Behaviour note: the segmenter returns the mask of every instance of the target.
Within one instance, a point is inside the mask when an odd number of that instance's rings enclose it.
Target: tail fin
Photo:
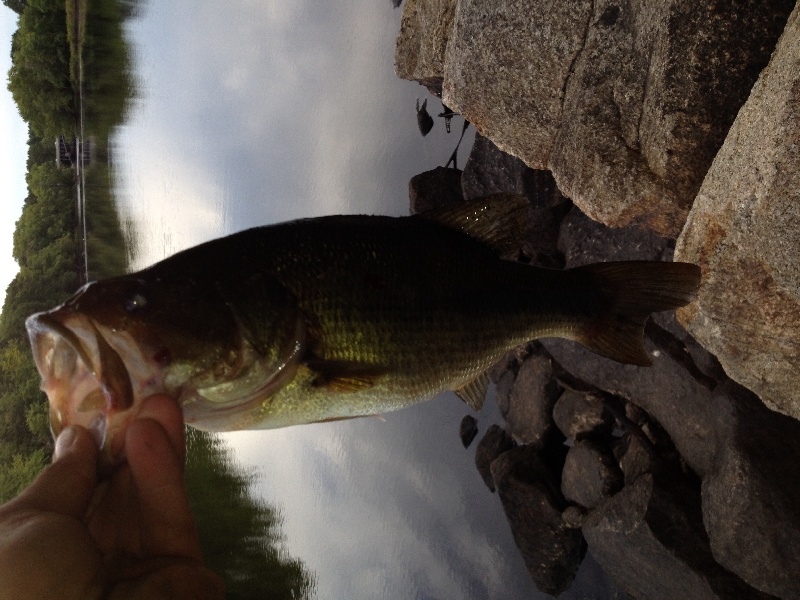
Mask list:
[[[687,263],[632,261],[591,264],[574,269],[589,274],[595,290],[599,292],[603,303],[607,308],[599,318],[589,324],[580,342],[597,353],[620,362],[646,366],[652,363],[643,343],[644,327],[650,313],[674,309],[688,304],[693,298],[700,284],[701,269],[696,265]]]

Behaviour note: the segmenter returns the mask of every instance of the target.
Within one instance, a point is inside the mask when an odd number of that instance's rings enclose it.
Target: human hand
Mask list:
[[[129,600],[148,599],[216,599],[224,597],[222,579],[204,567],[194,522],[183,483],[184,445],[183,423],[180,407],[168,396],[159,395],[146,399],[140,414],[129,426],[125,438],[127,462],[106,479],[99,481],[96,472],[99,452],[88,430],[75,426],[65,429],[58,438],[53,461],[23,493],[0,508],[0,600],[11,599],[19,600],[48,598]]]

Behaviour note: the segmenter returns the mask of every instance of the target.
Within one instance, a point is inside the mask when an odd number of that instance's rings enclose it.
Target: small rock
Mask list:
[[[524,443],[540,448],[544,446],[548,434],[552,427],[552,408],[562,391],[553,376],[552,362],[548,354],[539,351],[527,357],[521,364],[508,397],[507,408],[503,415],[513,436]],[[498,398],[498,406],[506,405],[505,400]]]
[[[495,486],[491,471],[491,464],[502,454],[514,448],[516,444],[511,436],[503,429],[499,425],[493,424],[487,431],[477,446],[475,456],[475,463],[478,471],[490,491],[495,492]]]
[[[567,528],[576,529],[581,528],[586,517],[586,511],[579,506],[569,505],[562,513],[562,521]]]
[[[549,594],[556,595],[569,588],[585,553],[585,546],[580,529],[567,527],[561,518],[566,504],[548,468],[539,460],[537,451],[529,446],[521,446],[502,455],[492,465],[491,471],[516,544],[538,589]]]
[[[623,481],[623,476],[612,454],[594,442],[588,440],[584,440],[576,443],[567,454],[562,475],[561,489],[566,499],[588,509],[592,509],[606,498],[611,496],[621,489]]]
[[[609,435],[614,427],[614,418],[607,409],[603,400],[595,395],[583,393],[571,390],[565,390],[556,403],[553,410],[553,418],[556,425],[565,436],[576,441],[591,435]]]
[[[427,111],[427,99],[425,99],[420,107],[419,101],[418,99],[416,104],[418,128],[422,136],[425,137],[430,132],[433,127],[434,123],[433,119]]]
[[[496,400],[498,408],[502,414],[507,414],[509,409],[511,395],[516,377],[516,368],[509,367],[496,381]]]
[[[465,415],[460,424],[460,430],[459,432],[462,443],[465,448],[468,448],[478,433],[477,420],[471,415]]]
[[[413,214],[423,213],[433,209],[445,206],[461,204],[464,200],[461,190],[461,177],[462,173],[460,170],[441,167],[436,167],[435,169],[421,173],[413,177],[409,183],[410,211]]]

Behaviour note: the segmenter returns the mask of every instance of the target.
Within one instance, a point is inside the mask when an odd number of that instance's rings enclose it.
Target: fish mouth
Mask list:
[[[134,405],[133,389],[125,362],[97,325],[90,318],[78,313],[64,314],[65,308],[34,315],[25,320],[33,351],[34,359],[42,380],[41,388],[47,394],[50,408],[50,425],[54,438],[69,425],[79,425],[89,430],[106,456],[114,463],[121,452],[122,440],[112,440],[112,430],[119,428],[118,417]]]

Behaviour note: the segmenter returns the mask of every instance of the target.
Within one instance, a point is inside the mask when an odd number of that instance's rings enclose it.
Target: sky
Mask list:
[[[4,299],[6,288],[17,272],[18,267],[12,256],[12,237],[15,224],[21,213],[23,203],[27,193],[25,178],[28,132],[27,126],[21,118],[11,95],[7,88],[7,74],[10,67],[10,57],[11,37],[17,26],[17,15],[4,5],[0,5],[0,71],[3,75],[3,84],[0,90],[0,137],[0,180],[2,187],[2,198],[0,198],[0,307]]]

